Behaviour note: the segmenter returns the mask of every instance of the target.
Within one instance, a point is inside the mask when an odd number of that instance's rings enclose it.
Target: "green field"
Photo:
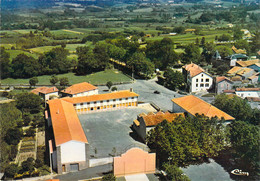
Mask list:
[[[122,72],[115,70],[105,70],[107,71],[103,71],[84,76],[77,76],[73,73],[69,73],[57,75],[57,77],[66,77],[69,79],[69,83],[72,84],[74,84],[82,82],[88,82],[95,85],[106,84],[106,82],[111,81],[114,83],[126,82],[130,82],[132,80],[127,76],[122,73]],[[6,84],[11,85],[28,85],[29,83],[29,79],[18,79],[9,78],[1,80],[1,84],[6,85]],[[39,81],[38,85],[51,85],[49,81],[51,75],[46,75],[42,76],[39,76],[37,77]]]
[[[44,46],[35,48],[28,49],[31,51],[38,54],[42,54],[51,50],[56,47],[61,47],[59,46]]]
[[[28,56],[30,56],[36,59],[39,57],[35,54],[32,54],[28,52],[20,50],[6,50],[9,54],[10,52],[10,59],[12,59],[16,57],[16,56],[20,54],[24,54]]]

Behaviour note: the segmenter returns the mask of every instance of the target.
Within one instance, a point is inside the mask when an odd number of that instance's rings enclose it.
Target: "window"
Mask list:
[[[125,99],[128,100],[128,98]]]
[[[91,111],[94,110],[93,106],[92,108],[91,106]]]
[[[98,106],[97,109],[98,110],[101,108]]]
[[[209,79],[207,77],[206,82],[209,82]]]
[[[119,101],[122,101],[122,98],[120,98]]]
[[[109,102],[109,100],[106,101]]]
[[[198,87],[198,84],[196,84],[196,87]]]
[[[86,103],[89,105],[90,103],[91,102]]]
[[[103,101],[100,101],[100,103],[103,103]]]
[[[196,79],[196,82],[198,82],[198,79]]]
[[[200,87],[204,87],[204,84],[200,84]]]
[[[131,98],[134,99],[134,97]]]
[[[115,106],[117,105],[113,105],[113,108],[117,107]]]
[[[117,99],[113,99],[114,103],[116,100]]]
[[[205,74],[200,75],[203,77],[204,75]]]
[[[205,87],[209,87],[209,84],[205,84]]]
[[[81,106],[83,106],[83,103],[80,103]]]
[[[74,108],[76,105],[77,104],[73,104]]]
[[[203,82],[203,79],[201,79],[201,82]]]
[[[96,102],[95,100],[94,104],[98,103]]]

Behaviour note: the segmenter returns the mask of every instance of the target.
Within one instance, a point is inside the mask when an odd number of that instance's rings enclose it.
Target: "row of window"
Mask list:
[[[204,87],[204,86],[203,82],[201,85],[200,83],[200,87]],[[205,84],[205,87],[209,87],[209,84]],[[196,87],[198,87],[198,84],[196,84]]]
[[[207,79],[205,79],[205,82],[209,82],[209,81],[208,77]],[[196,81],[197,83],[199,79],[197,77]],[[201,83],[202,81],[203,83],[204,79],[201,79]]]
[[[115,102],[116,102],[116,99],[112,99],[114,100],[110,100],[100,101],[101,105],[104,101],[105,102],[109,103],[110,101]],[[134,97],[130,97],[132,98],[125,98],[125,100],[132,99],[134,99]],[[91,102],[87,102],[87,105],[90,105]],[[84,103],[80,103],[80,104],[82,107]],[[120,98],[119,101],[122,101],[122,98]],[[93,102],[95,104],[98,102],[95,102],[97,101]],[[72,104],[75,106],[76,106],[76,104]]]
[[[98,110],[113,108],[119,107],[117,108],[122,107],[137,106],[137,103],[135,102],[131,102],[133,103],[125,103],[117,104],[101,106],[94,107],[88,108],[83,108],[75,110],[78,112],[84,112]]]

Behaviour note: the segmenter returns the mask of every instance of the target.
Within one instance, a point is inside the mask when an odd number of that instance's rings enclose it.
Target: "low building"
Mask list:
[[[245,61],[249,58],[245,55],[243,54],[235,54],[231,55],[227,57],[224,58],[227,59],[229,62],[230,60],[230,65],[231,67],[236,66],[236,62],[238,61],[242,61],[240,60]]]
[[[255,64],[248,66],[250,68],[257,72],[260,72],[260,63],[255,63]]]
[[[235,54],[246,54],[246,50],[240,49],[238,49],[234,46],[231,48]]]
[[[237,61],[236,64],[238,66],[244,67],[248,67],[258,63],[259,66],[260,60],[259,59],[255,59],[253,60],[241,61]]]
[[[48,101],[50,98],[55,97],[59,97],[59,93],[58,95],[59,90],[55,87],[41,87],[34,89],[30,92],[40,96],[45,100],[43,101]]]
[[[86,137],[84,132],[82,128],[76,112],[72,104],[68,102],[64,101],[60,99],[56,99],[48,101],[49,109],[50,121],[48,127],[52,128],[53,134],[53,139],[50,139],[49,144],[51,158],[52,164],[53,169],[58,173],[82,170],[83,169],[89,167],[89,145]]]
[[[213,77],[203,69],[199,66],[193,63],[183,66],[183,73],[187,82],[188,88],[189,86],[189,91],[192,92],[206,91],[212,87],[213,83]]]
[[[214,79],[215,81],[215,92],[218,94],[223,93],[224,90],[231,90],[233,86],[233,81],[232,81],[226,77],[224,76],[219,76]]]
[[[101,111],[116,109],[119,109],[129,107],[136,107],[138,103],[137,103],[139,95],[133,92],[128,90],[124,90],[124,91],[113,92],[111,93],[94,95],[81,97],[75,97],[71,98],[67,97],[66,98],[62,98],[62,100],[72,103],[77,113],[87,113]]]
[[[259,73],[252,76],[248,77],[249,83],[253,84],[257,84],[259,79],[259,74]]]
[[[95,86],[86,82],[82,82],[82,83],[75,84],[61,91],[62,95],[65,96],[74,97],[78,97],[94,95],[98,94],[98,88]]]
[[[227,72],[227,73],[229,77],[240,76],[242,80],[244,80],[251,76],[256,74],[256,72],[252,69],[251,68],[243,67],[236,66],[234,67]]]
[[[164,120],[168,120],[166,121],[171,122],[175,120],[178,116],[183,116],[184,118],[184,113],[174,113],[164,112],[166,113],[160,112],[156,112],[158,113],[148,113],[147,115],[144,113],[140,114],[137,118],[138,119],[134,120],[132,128],[137,134],[142,141],[143,142],[145,143],[146,136],[148,132],[149,131],[154,128],[157,124],[161,123]]]
[[[222,119],[222,118],[227,121],[236,119],[212,105],[204,101],[193,95],[189,95],[183,97],[172,99],[173,105],[173,107],[172,112],[177,113],[181,113],[185,112],[189,114],[190,116],[194,116],[197,114],[204,115],[210,118],[215,117],[219,118],[217,119]]]
[[[242,98],[251,97],[259,98],[260,96],[260,88],[236,88],[236,95]]]

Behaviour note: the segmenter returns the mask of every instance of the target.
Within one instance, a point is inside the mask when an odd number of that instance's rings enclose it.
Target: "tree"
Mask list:
[[[249,46],[249,42],[248,44],[247,40],[239,39],[241,40],[237,40],[234,45],[236,45],[234,46],[238,49],[245,49],[247,52],[248,54],[250,51]]]
[[[60,86],[64,87],[69,85],[69,81],[67,77],[62,77],[58,80],[60,81]]]
[[[232,146],[235,150],[239,157],[250,162],[255,169],[259,168],[259,149],[260,145],[259,142],[260,138],[259,133],[259,127],[245,122],[239,121],[234,121],[228,126],[230,135],[230,139]]]
[[[147,44],[146,55],[155,65],[155,67],[162,69],[166,69],[167,66],[171,66],[178,62],[179,57],[177,53],[174,50],[174,45],[171,39],[169,38],[165,38],[160,41],[157,41],[151,42]]]
[[[254,37],[252,38],[251,47],[251,51],[255,53],[255,52],[259,51],[260,43],[260,32],[256,32]]]
[[[183,74],[178,71],[175,71],[169,68],[164,72],[164,74],[165,80],[164,85],[168,88],[172,90],[176,90],[176,88],[182,88],[185,82]]]
[[[3,47],[1,47],[0,52],[0,68],[1,78],[3,79],[9,77],[13,71],[10,63],[10,54],[6,51],[5,50]]]
[[[127,64],[128,66],[133,68],[135,73],[146,78],[148,78],[152,75],[154,71],[154,67],[153,63],[148,60],[143,53],[142,53],[137,52],[133,54],[127,62]]]
[[[11,163],[13,164],[9,164],[5,169],[4,173],[7,178],[13,178],[16,173],[18,173],[19,169],[18,165]]]
[[[39,82],[37,77],[32,77],[34,78],[30,78],[29,81],[30,86],[34,86]]]
[[[53,75],[52,75],[50,79],[50,83],[53,85],[54,85],[59,82],[59,80],[57,76]]]
[[[39,62],[41,65],[42,70],[44,74],[54,74],[65,73],[69,71],[72,66],[72,61],[69,59],[67,57],[69,53],[69,51],[68,50],[61,47],[56,47],[58,48],[54,48],[50,51],[39,57]]]
[[[241,27],[237,26],[235,28],[234,26],[233,32],[233,36],[234,40],[238,40],[242,39],[243,35],[243,32],[241,31]]]
[[[218,51],[221,57],[223,57],[223,58],[233,54],[233,52],[231,48],[227,46],[221,45],[223,46],[217,46],[216,48]]]
[[[25,173],[27,171],[32,172],[34,169],[34,159],[31,157],[30,156],[27,160],[22,162],[21,167],[22,165],[22,169]]]
[[[169,164],[170,163],[165,163],[163,166],[163,170],[166,172],[167,176],[168,179],[174,181],[189,181],[190,179],[185,175],[184,175],[182,170],[180,169],[175,165]]]
[[[170,123],[165,120],[159,124],[153,129],[148,133],[147,140],[147,144],[151,149],[155,149],[160,163],[161,164],[168,162],[168,158],[171,157],[172,158],[171,163],[180,166],[186,166],[189,162],[199,160],[213,156],[217,156],[219,151],[221,151],[224,147],[225,138],[225,134],[223,131],[223,126],[222,121],[215,118],[208,118],[203,115],[197,115],[191,118],[192,117],[186,116],[185,118],[181,116],[177,117],[174,121]]]
[[[27,78],[39,75],[41,72],[40,66],[39,64],[33,57],[25,55],[26,54],[20,54],[15,58],[13,59],[12,64],[12,69],[15,70],[12,74],[12,77],[17,78]]]
[[[198,64],[200,61],[200,51],[199,46],[196,45],[192,43],[192,44],[187,45],[185,48],[183,56],[183,63],[187,64],[191,62]]]
[[[31,127],[25,131],[26,135],[26,136],[30,137],[34,137],[35,135],[35,129],[32,127]]]
[[[17,95],[16,99],[17,103],[17,105],[16,105],[18,109],[20,109],[23,113],[26,112],[34,110],[38,110],[38,112],[41,108],[42,101],[41,97],[32,93],[22,93],[18,95]]]
[[[175,32],[179,34],[183,34],[185,30],[185,28],[181,26],[173,28],[173,32]]]
[[[214,55],[216,48],[215,44],[213,43],[207,42],[203,47],[203,51],[201,55],[203,60],[208,63],[211,63],[212,57]]]
[[[9,129],[8,129],[4,139],[5,140],[7,144],[12,145],[17,145],[20,141],[23,135],[22,130],[18,128],[11,128]]]
[[[218,37],[218,41],[230,41],[231,40],[231,36],[227,34],[222,34],[222,35]]]
[[[248,103],[247,101],[239,97],[235,96],[232,98],[231,98],[224,94],[219,94],[221,95],[217,95],[213,103],[213,105],[227,113],[236,118],[236,120],[240,120],[245,122],[249,122],[253,124],[258,125],[260,122],[259,117],[256,116],[260,113],[258,111],[254,111]]]
[[[202,37],[200,44],[203,46],[205,45],[205,37]]]
[[[109,80],[106,84],[106,85],[110,91],[111,86],[112,88],[113,83],[110,81]]]

